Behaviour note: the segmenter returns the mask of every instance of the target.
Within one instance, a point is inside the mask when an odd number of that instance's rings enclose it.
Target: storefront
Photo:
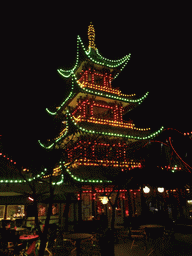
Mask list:
[[[25,215],[25,209],[24,204],[25,206],[28,202],[28,198],[26,196],[20,195],[16,193],[6,193],[6,196],[0,196],[0,219],[8,219],[23,218]]]
[[[25,209],[27,208],[25,206],[27,202],[27,198],[25,196],[19,195],[15,193],[7,193],[7,195],[4,194],[4,196],[0,196],[0,227],[3,227],[4,223],[9,223],[11,227],[23,225],[24,223],[26,213]]]

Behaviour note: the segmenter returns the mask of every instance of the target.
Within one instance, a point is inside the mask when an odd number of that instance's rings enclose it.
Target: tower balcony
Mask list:
[[[70,165],[70,162],[65,164],[70,168],[77,168],[79,166],[102,166],[109,167],[107,166],[118,167],[131,169],[134,168],[141,168],[141,164],[140,162],[131,160],[123,161],[109,160],[105,159],[103,160],[95,159],[79,158],[81,159],[77,159],[73,162],[74,163]]]
[[[101,85],[89,82],[83,82],[81,83],[79,82],[80,87],[82,88],[86,87],[92,89],[100,91],[104,91],[105,92],[114,94],[119,96],[121,95],[121,91],[119,89],[113,88],[103,85]]]
[[[148,131],[151,129],[149,128],[139,128],[135,127],[135,124],[129,121],[119,121],[111,119],[97,118],[92,116],[90,117],[83,117],[79,115],[78,117],[73,117],[76,123],[81,123],[105,125],[113,127],[120,128],[131,129],[137,131]]]
[[[98,84],[93,82],[83,81],[81,82],[79,79],[78,83],[81,89],[82,88],[86,88],[93,89],[95,90],[104,92],[114,94],[117,96],[124,97],[132,97],[136,96],[136,94],[132,94],[128,95],[121,93],[122,92],[118,89],[120,88],[113,88],[104,83],[105,84]]]

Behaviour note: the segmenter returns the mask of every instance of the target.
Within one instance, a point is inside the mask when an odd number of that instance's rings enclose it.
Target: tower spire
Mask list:
[[[88,27],[88,33],[89,47],[90,47],[96,50],[95,41],[95,30],[93,24],[92,26],[92,22],[90,22],[90,25]]]

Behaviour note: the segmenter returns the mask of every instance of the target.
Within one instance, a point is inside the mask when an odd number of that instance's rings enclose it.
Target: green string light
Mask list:
[[[55,112],[51,112],[47,107],[46,110],[47,112],[52,115],[56,115],[58,112],[62,107],[73,95],[74,87],[74,83],[75,81],[73,77],[72,78],[71,90],[68,96],[62,103]]]
[[[62,136],[58,137],[60,138],[55,139],[54,143],[51,143],[51,144],[47,146],[44,144],[39,140],[38,139],[38,143],[40,144],[40,146],[46,149],[50,149],[53,148],[53,147],[55,144],[56,143],[60,141],[60,140],[66,136],[69,130],[68,117],[69,116],[65,116],[67,117],[66,122],[66,130]]]
[[[0,183],[24,183],[28,181],[29,182],[30,182],[37,179],[43,177],[41,176],[45,175],[45,173],[47,170],[48,169],[44,169],[45,172],[41,172],[41,173],[36,175],[32,178],[29,178],[25,180],[24,179],[22,180],[20,179],[8,180],[9,179],[3,180],[4,179],[0,180]]]
[[[159,134],[159,133],[163,131],[164,127],[163,126],[157,131],[145,137],[142,137],[130,135],[126,135],[118,133],[113,133],[100,131],[90,130],[84,128],[77,124],[74,120],[72,116],[68,110],[67,112],[67,116],[68,114],[71,119],[71,120],[78,128],[79,129],[84,132],[92,134],[96,134],[111,136],[118,137],[129,138],[127,139],[143,140],[150,139],[154,137]]]
[[[78,177],[73,174],[72,173],[69,168],[68,169],[65,165],[65,162],[63,162],[63,164],[65,167],[66,172],[70,175],[71,178],[79,182],[83,182],[88,183],[86,182],[93,183],[104,183],[102,182],[108,183],[112,183],[112,181],[110,180],[103,180],[95,179],[97,180],[93,179],[83,179]]]
[[[52,185],[62,185],[60,184],[64,183],[64,176],[65,175],[61,174],[61,180],[57,182],[52,182]]]
[[[54,143],[52,143],[48,146],[47,146],[40,142],[42,141],[38,140],[38,142],[40,145],[42,147],[46,149],[51,149],[54,145]]]

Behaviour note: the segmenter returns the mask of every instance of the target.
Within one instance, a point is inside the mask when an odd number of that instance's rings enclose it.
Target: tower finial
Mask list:
[[[90,47],[96,50],[95,41],[95,30],[93,24],[92,26],[92,22],[90,22],[90,25],[88,27],[88,33],[89,47]]]

